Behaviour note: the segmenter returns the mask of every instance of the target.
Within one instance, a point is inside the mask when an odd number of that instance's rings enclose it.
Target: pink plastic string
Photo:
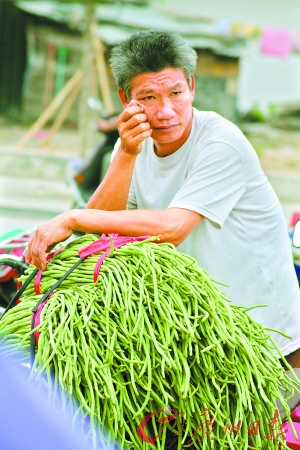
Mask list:
[[[98,278],[101,266],[104,261],[109,254],[110,252],[110,250],[108,250],[98,259],[94,269],[94,275],[93,279],[95,283],[96,282]]]
[[[79,250],[78,252],[81,258],[84,258],[100,252],[105,252],[98,260],[95,266],[94,273],[94,282],[96,282],[98,278],[101,267],[104,261],[111,251],[111,241],[110,237],[103,234],[100,239]],[[151,235],[147,235],[135,237],[125,236],[121,236],[117,234],[110,234],[113,241],[113,245],[114,249],[120,248],[122,246],[126,244],[138,241],[142,241],[149,238]]]
[[[109,249],[111,244],[110,237],[103,234],[100,239],[79,250],[78,252],[81,258],[86,258],[84,257],[90,256]],[[149,238],[151,236],[149,235],[135,237],[125,236],[121,236],[117,234],[111,234],[112,240],[113,238],[114,248],[116,248],[126,244],[137,241],[141,241]]]
[[[58,291],[53,291],[38,307],[36,313],[35,311],[35,315],[34,328],[40,325],[41,320],[40,319],[43,308],[52,295]],[[40,336],[40,332],[39,331],[35,331],[34,333],[34,337],[36,346],[38,346],[38,341]]]
[[[41,291],[40,293],[40,285],[43,271],[41,270],[39,270],[35,279],[34,286],[35,291],[36,295],[40,295]]]
[[[48,297],[44,302],[40,304],[35,314],[35,319],[34,328],[40,325],[40,319],[42,310],[44,306],[48,300]],[[40,336],[40,332],[36,331],[35,330],[34,335],[35,342],[36,348],[38,345],[39,338]]]
[[[40,290],[40,286],[43,273],[43,270],[39,270],[35,279],[34,286],[35,291],[36,295],[40,295],[41,294]],[[61,247],[55,251],[48,254],[46,258],[47,262],[48,262],[57,254],[65,248],[66,247]]]
[[[110,246],[110,241],[109,237],[104,234],[103,234],[100,239],[99,239],[88,245],[80,249],[79,250],[78,252],[81,258],[84,258],[103,251],[107,250]],[[118,235],[116,234],[111,234],[111,236],[114,240]]]

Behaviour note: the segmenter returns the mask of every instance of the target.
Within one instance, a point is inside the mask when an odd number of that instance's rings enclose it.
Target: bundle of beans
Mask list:
[[[171,244],[154,242],[158,238],[149,238],[108,250],[102,259],[98,279],[94,280],[94,271],[100,253],[86,258],[56,289],[41,306],[39,312],[39,323],[34,329],[37,346],[32,373],[36,376],[46,373],[54,394],[59,386],[78,401],[73,420],[83,412],[83,417],[88,416],[92,434],[102,423],[112,440],[117,439],[121,448],[146,449],[150,448],[165,449],[170,435],[176,438],[176,448],[213,449],[287,449],[277,405],[280,401],[289,418],[288,398],[300,387],[297,378],[288,378],[279,361],[280,351],[266,329],[252,319],[245,308],[232,305],[206,271],[202,270],[193,258],[179,252]],[[0,336],[7,342],[6,351],[11,352],[21,348],[28,354],[31,332],[30,328],[32,307],[43,295],[79,258],[78,250],[99,238],[95,235],[89,235],[75,240],[53,256],[41,278],[33,280],[26,289],[19,304],[5,314],[0,322]],[[32,268],[21,280],[24,282]]]

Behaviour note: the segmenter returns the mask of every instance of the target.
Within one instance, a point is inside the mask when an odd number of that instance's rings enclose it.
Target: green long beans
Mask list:
[[[154,242],[157,238],[153,237],[141,242],[135,242],[116,249],[104,260],[97,282],[93,281],[94,268],[99,255],[90,256],[70,274],[50,297],[42,309],[40,323],[35,330],[39,336],[32,376],[39,377],[46,373],[54,397],[58,386],[70,395],[64,400],[73,406],[74,421],[88,415],[90,422],[89,433],[96,435],[102,425],[107,431],[107,439],[117,440],[122,448],[165,450],[174,438],[178,449],[286,449],[280,418],[276,416],[277,402],[281,403],[289,419],[287,400],[296,389],[299,393],[299,381],[287,376],[279,361],[280,353],[271,337],[261,325],[254,321],[245,309],[231,304],[207,272],[200,268],[193,258],[179,252],[171,244]],[[41,280],[40,295],[35,295],[34,279],[24,293],[20,303],[6,314],[0,322],[0,336],[5,342],[5,351],[10,353],[22,348],[24,357],[29,355],[31,311],[42,295],[79,259],[77,250],[99,238],[95,234],[74,240],[50,260]],[[155,413],[147,422],[142,422],[150,413]],[[169,418],[165,411],[168,405],[172,414]],[[20,279],[25,280],[32,269]],[[54,385],[51,378],[53,372],[55,377]]]

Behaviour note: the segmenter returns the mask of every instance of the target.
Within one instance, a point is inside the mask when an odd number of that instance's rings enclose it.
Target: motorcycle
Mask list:
[[[32,236],[34,230],[25,231],[17,228],[6,235],[2,236],[2,240],[0,242],[0,318],[3,313],[15,295],[19,286],[17,281],[18,277],[24,274],[28,266],[24,259],[24,251],[27,246],[31,236]]]
[[[97,123],[96,128],[101,134],[101,138],[94,146],[85,158],[72,160],[69,165],[67,171],[67,180],[73,194],[74,200],[73,208],[84,208],[89,199],[103,179],[110,163],[110,158],[115,144],[119,136],[117,128],[117,120],[119,113],[108,115],[105,111],[100,100],[90,97],[88,100],[88,106],[99,113],[101,118]]]

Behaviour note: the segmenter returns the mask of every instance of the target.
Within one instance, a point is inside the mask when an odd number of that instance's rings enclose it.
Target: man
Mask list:
[[[247,307],[264,304],[269,306],[251,310],[250,314],[265,326],[279,329],[290,335],[292,339],[273,334],[284,356],[293,353],[290,361],[294,364],[300,353],[293,354],[300,347],[300,296],[293,264],[285,221],[278,199],[262,171],[255,151],[237,127],[215,113],[199,111],[192,107],[195,85],[193,73],[196,65],[196,54],[179,35],[161,31],[143,31],[134,35],[113,49],[111,64],[124,110],[118,119],[119,141],[110,167],[105,178],[88,203],[86,209],[69,211],[39,226],[29,245],[27,260],[40,268],[46,268],[45,254],[58,242],[66,239],[75,231],[90,233],[115,233],[132,236],[149,234],[161,236],[161,242],[169,241],[177,246],[179,250],[191,255],[217,280],[230,286],[222,288],[233,303]]]

